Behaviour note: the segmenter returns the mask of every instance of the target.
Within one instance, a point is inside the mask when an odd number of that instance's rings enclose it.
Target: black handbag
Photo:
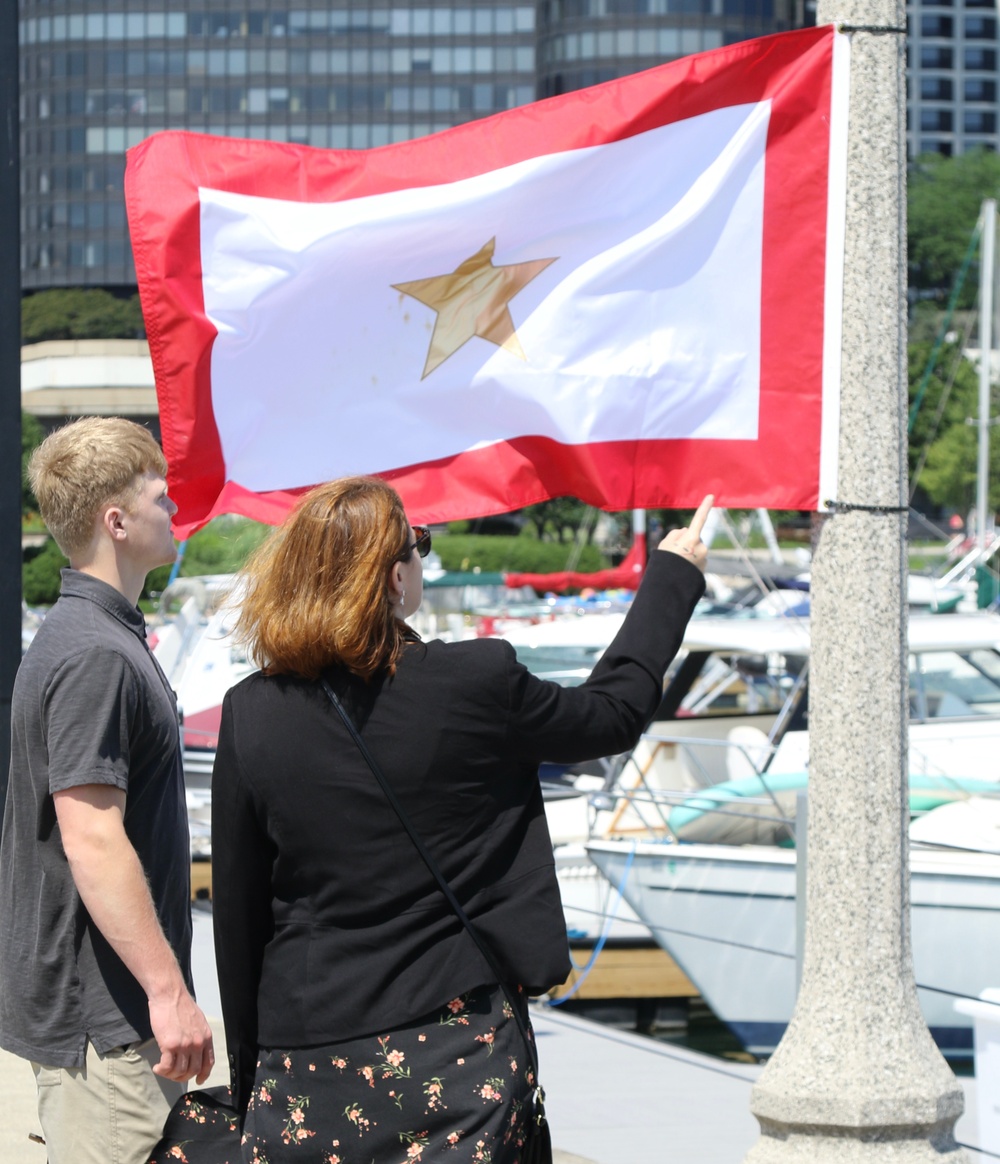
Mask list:
[[[147,1160],[148,1164],[243,1164],[238,1113],[233,1105],[231,1091],[228,1085],[186,1092],[173,1106],[164,1124],[162,1137]]]
[[[475,943],[508,1001],[525,1046],[532,1071],[533,1085],[527,1142],[521,1158],[522,1164],[552,1164],[553,1156],[550,1131],[544,1108],[544,1092],[539,1081],[537,1057],[534,1044],[521,1017],[518,1001],[506,984],[494,955],[467,915],[433,858],[414,829],[392,789],[337,695],[324,677],[321,682],[326,693],[341,717],[347,729],[429,871],[435,879],[449,904]]]

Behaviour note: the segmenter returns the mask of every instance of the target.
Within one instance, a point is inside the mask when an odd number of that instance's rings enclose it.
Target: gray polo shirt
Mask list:
[[[63,570],[61,596],[40,627],[18,671],[13,692],[11,768],[0,843],[0,1047],[53,1068],[82,1065],[88,1038],[99,1052],[151,1037],[146,994],[94,925],[79,898],[63,851],[52,793],[78,785],[109,784],[126,791],[125,829],[146,873],[157,914],[190,987],[190,856],[176,700],[146,644],[143,616],[117,589],[78,571]]]

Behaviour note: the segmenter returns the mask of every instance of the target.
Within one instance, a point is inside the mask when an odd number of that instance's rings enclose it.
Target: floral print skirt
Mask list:
[[[414,1161],[459,1164],[517,1164],[522,1160],[533,1080],[524,1042],[503,991],[497,986],[483,986],[452,1000],[436,1012],[384,1032],[335,1044],[302,1049],[282,1048],[261,1049],[243,1136],[244,1160],[252,1164],[274,1164],[291,1160],[304,1164],[410,1164]],[[525,1025],[531,1031],[526,1004],[519,998]]]

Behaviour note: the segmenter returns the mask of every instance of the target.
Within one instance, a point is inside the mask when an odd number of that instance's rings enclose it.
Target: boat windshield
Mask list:
[[[776,713],[784,706],[799,674],[805,664],[805,657],[787,656],[779,653],[753,654],[718,651],[709,655],[697,678],[680,703],[678,714],[685,716],[725,716]]]
[[[540,678],[554,681],[564,686],[570,687],[579,685],[587,679],[605,649],[603,646],[574,646],[515,647],[518,661],[526,666],[530,672]]]
[[[910,658],[910,706],[911,720],[920,721],[931,719],[954,718],[1000,714],[1000,654],[989,648],[976,648],[961,652],[948,650],[925,652]]]
[[[788,655],[778,652],[755,653],[732,650],[682,652],[669,670],[665,686],[676,691],[673,715],[691,717],[777,715],[786,705],[807,662],[806,655]],[[910,657],[910,721],[1000,715],[1000,653],[989,647],[927,651]],[[604,651],[604,646],[556,645],[535,647],[517,646],[517,658],[535,675],[568,686],[577,686],[585,680]],[[797,700],[794,727],[805,728],[808,715],[808,699],[804,692]]]

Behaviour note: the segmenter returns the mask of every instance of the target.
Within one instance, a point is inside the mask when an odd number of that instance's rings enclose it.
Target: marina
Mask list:
[[[808,787],[809,594],[770,580],[761,599],[723,618],[711,610],[693,621],[651,730],[633,753],[575,770],[547,764],[542,772],[575,969],[550,1000],[571,1005],[535,1007],[554,1127],[563,1127],[556,1164],[654,1159],[666,1142],[679,1160],[741,1160],[757,1138],[749,1090],[790,1017],[797,984],[795,798]],[[927,825],[935,808],[999,793],[992,760],[1000,733],[1000,621],[993,614],[927,616],[911,617],[911,816]],[[924,1012],[942,1049],[971,1063],[971,1022],[956,1012],[952,997],[973,998],[990,983],[997,956],[993,885],[1000,885],[1000,856],[939,850],[921,853],[914,865],[914,944]],[[210,775],[222,695],[253,667],[227,636],[232,614],[212,607],[230,579],[185,580],[186,596],[171,619],[156,626],[152,642],[180,695],[185,714],[185,771],[192,842],[192,886],[200,945],[204,948],[211,891]],[[537,611],[494,623],[535,673],[569,684],[582,682],[622,621],[621,610],[538,618]],[[751,1052],[720,1057],[685,1045],[689,1018],[705,1001],[725,1023],[730,1044]],[[961,1141],[974,1144],[974,1080],[965,1078],[970,1111],[958,1129]],[[213,965],[199,967],[199,989],[218,1010]],[[650,869],[663,869],[665,856],[673,881],[650,888]],[[964,843],[953,825],[945,844]]]
[[[759,1056],[773,1051],[792,1013],[797,981],[796,798],[808,788],[809,621],[807,615],[776,616],[778,590],[771,590],[765,610],[753,618],[706,616],[693,620],[652,727],[634,753],[576,771],[545,765],[546,808],[573,951],[574,971],[554,995],[589,1005],[612,1003],[640,1029],[652,1029],[661,1013],[683,1023],[686,1000],[702,996],[748,1051]],[[913,615],[910,620],[910,813],[931,843],[922,842],[912,865],[913,941],[921,1003],[935,1038],[948,1057],[971,1057],[971,1020],[954,1009],[954,997],[974,998],[991,986],[1000,957],[1000,855],[956,850],[963,842],[951,824],[944,847],[934,848],[934,811],[962,802],[987,806],[971,814],[980,825],[1000,793],[993,759],[1000,732],[1000,618],[985,614]],[[219,706],[226,687],[252,668],[227,637],[231,612],[200,616],[188,598],[175,623],[159,630],[157,647],[192,714],[184,720],[193,851],[205,858],[193,864],[193,892],[210,897],[209,773]],[[619,626],[623,615],[607,611],[506,627],[521,657],[534,672],[567,684],[582,681]]]

